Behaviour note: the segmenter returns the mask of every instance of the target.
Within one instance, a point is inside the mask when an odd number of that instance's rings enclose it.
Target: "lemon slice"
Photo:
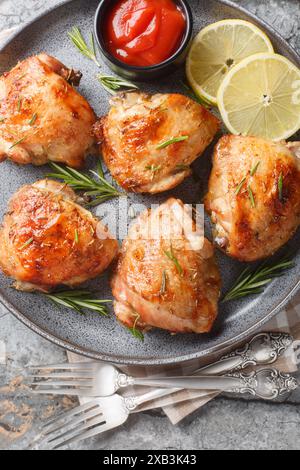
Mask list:
[[[245,58],[257,53],[267,52],[271,53],[274,52],[272,45],[268,37],[257,27],[248,21],[229,19],[212,24],[205,28],[195,37],[188,56],[186,66],[186,71],[188,80],[195,93],[203,99],[214,105],[217,105],[217,93],[220,85],[226,75],[232,67],[236,65]]]
[[[300,126],[300,70],[286,58],[277,54],[257,54],[242,61],[230,71],[222,83],[218,93],[218,101],[219,109],[225,124],[231,133],[237,134],[258,136],[276,141],[287,139],[299,130]]]

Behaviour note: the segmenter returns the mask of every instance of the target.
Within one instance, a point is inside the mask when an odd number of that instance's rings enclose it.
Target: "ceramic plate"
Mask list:
[[[296,267],[282,278],[274,280],[260,296],[250,297],[241,301],[220,305],[219,317],[210,335],[182,335],[172,336],[166,332],[155,330],[146,335],[144,344],[137,340],[118,324],[113,315],[109,318],[102,318],[92,313],[84,317],[78,315],[69,310],[57,308],[42,295],[20,293],[10,288],[11,281],[0,274],[0,294],[2,302],[18,318],[33,330],[57,344],[72,351],[95,359],[112,361],[118,363],[153,365],[176,363],[210,354],[217,349],[225,347],[245,338],[261,326],[281,309],[296,291],[299,286],[300,262],[300,253],[296,251],[299,246],[300,231],[287,247],[295,253]],[[91,103],[99,116],[105,114],[108,109],[108,96],[95,79],[97,71],[94,65],[76,51],[67,37],[67,32],[75,25],[79,26],[85,35],[92,31],[94,14],[99,0],[75,0],[70,2],[64,2],[26,26],[5,44],[1,51],[0,73],[10,69],[18,61],[30,55],[44,51],[57,57],[67,65],[82,70],[83,76],[80,91]],[[229,2],[217,0],[190,0],[195,22],[195,32],[210,23],[227,18],[240,18],[252,21],[266,31],[273,43],[276,50],[290,59],[300,67],[300,58],[275,31],[258,19]],[[198,177],[189,179],[183,184],[171,192],[155,197],[146,197],[139,195],[129,196],[132,202],[150,205],[165,200],[171,195],[181,198],[186,203],[198,203],[205,191],[210,168],[210,158],[213,147],[210,147],[204,156],[195,163],[194,172]],[[0,195],[0,217],[4,216],[10,196],[21,186],[43,177],[50,168],[19,167],[9,162],[0,165],[1,190]],[[225,292],[231,286],[244,266],[231,260],[222,254],[217,252],[218,260],[221,268]],[[169,78],[147,85],[141,85],[141,89],[152,92],[184,92],[180,82],[183,77],[183,70]],[[101,298],[111,297],[107,275],[91,283]],[[206,235],[210,236],[208,219]],[[114,201],[112,207],[117,205],[119,201]]]

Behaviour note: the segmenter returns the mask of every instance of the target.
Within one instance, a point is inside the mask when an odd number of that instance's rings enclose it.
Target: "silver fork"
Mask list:
[[[124,398],[116,394],[110,397],[99,398],[61,415],[45,424],[39,440],[40,444],[54,449],[98,435],[124,424],[128,417],[137,407],[146,402],[152,400],[155,394],[150,392],[139,397],[135,396]],[[261,369],[263,370],[246,374],[237,372],[220,377],[177,377],[164,379],[164,386],[194,389],[217,390],[243,394],[247,393],[265,400],[273,400],[296,389],[299,385],[296,379],[289,374],[283,374],[275,369]]]
[[[27,377],[33,380],[27,384],[31,387],[33,393],[40,394],[72,395],[90,397],[103,397],[110,396],[117,392],[119,389],[134,385],[139,386],[159,386],[157,379],[147,378],[135,378],[119,372],[119,370],[112,365],[96,362],[85,362],[76,364],[60,364],[49,366],[41,366],[31,367],[29,370],[31,374]],[[192,375],[218,375],[226,373],[232,370],[244,369],[249,366],[268,365],[273,364],[278,358],[292,343],[293,339],[290,335],[283,333],[262,333],[257,335],[241,349],[237,350],[230,354],[221,358],[219,361],[195,371]],[[174,393],[179,390],[175,389],[168,392],[162,391],[163,395]]]

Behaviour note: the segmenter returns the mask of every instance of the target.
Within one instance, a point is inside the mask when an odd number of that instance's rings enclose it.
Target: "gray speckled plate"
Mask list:
[[[41,295],[20,293],[10,288],[11,281],[0,274],[0,299],[17,318],[38,333],[59,345],[73,351],[96,359],[109,360],[118,363],[155,365],[179,362],[208,355],[217,349],[227,346],[247,337],[283,308],[286,303],[299,287],[300,261],[299,245],[300,231],[288,246],[295,253],[296,267],[282,278],[274,280],[262,295],[220,306],[219,318],[211,334],[199,336],[195,335],[184,335],[172,336],[162,331],[153,331],[146,335],[145,343],[138,342],[113,319],[101,318],[93,314],[82,317],[70,311],[57,308]],[[80,89],[81,93],[90,101],[99,115],[104,114],[108,108],[108,96],[101,88],[95,78],[97,70],[94,65],[74,50],[67,37],[67,33],[73,25],[78,25],[85,34],[92,30],[94,13],[99,0],[75,0],[70,2],[62,1],[60,5],[45,14],[26,26],[4,45],[1,51],[0,73],[9,69],[19,60],[43,50],[59,58],[67,65],[81,69],[84,74]],[[261,21],[229,2],[217,0],[190,0],[195,19],[195,31],[208,24],[226,18],[241,18],[255,22],[267,32],[277,51],[283,54],[300,66],[300,58],[277,33]],[[40,179],[50,168],[19,167],[9,162],[0,165],[1,192],[0,197],[0,218],[5,213],[9,197],[22,185]],[[211,147],[205,156],[195,164],[194,169],[199,178],[188,180],[171,193],[186,202],[198,202],[205,190],[210,168]],[[221,267],[225,291],[230,287],[244,266],[218,253],[219,262]],[[176,76],[140,88],[152,91],[168,92],[173,91],[183,92],[179,85],[184,73],[180,70]],[[101,299],[111,295],[107,275],[90,284],[96,289]],[[133,201],[149,204],[167,199],[170,193],[157,197],[130,196]]]

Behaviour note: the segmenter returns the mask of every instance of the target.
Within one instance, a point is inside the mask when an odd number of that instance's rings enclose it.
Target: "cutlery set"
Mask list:
[[[273,368],[262,368],[274,364],[277,360],[293,343],[293,339],[290,335],[283,333],[262,333],[257,335],[241,349],[235,351],[223,357],[214,363],[197,370],[190,376],[168,377],[151,377],[137,378],[126,375],[112,365],[95,362],[85,362],[73,364],[60,364],[44,366],[36,366],[28,369],[28,384],[33,394],[74,395],[80,397],[94,398],[87,403],[55,418],[45,424],[38,439],[40,443],[54,449],[98,435],[104,432],[122,425],[131,413],[137,412],[140,405],[158,398],[173,394],[183,389],[196,390],[203,390],[203,397],[210,391],[240,394],[249,394],[254,397],[266,400],[273,400],[295,390],[299,385],[296,379],[289,374],[284,374]],[[139,386],[156,387],[144,395],[123,397],[116,392],[130,386]],[[250,366],[260,366],[256,371],[243,371]],[[176,404],[176,395],[172,402]]]

